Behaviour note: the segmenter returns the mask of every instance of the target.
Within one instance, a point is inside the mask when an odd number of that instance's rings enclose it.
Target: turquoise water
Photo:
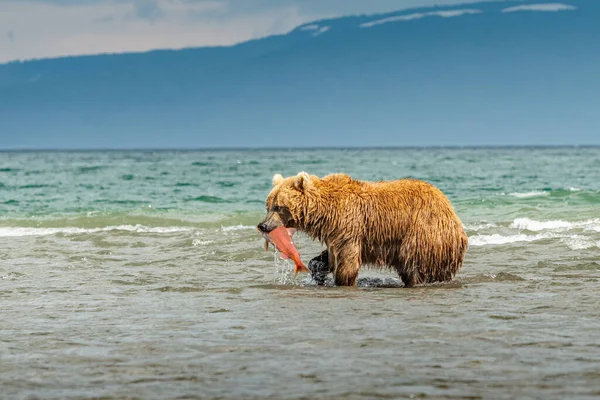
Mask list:
[[[283,398],[457,397],[486,398],[591,398],[600,395],[600,355],[598,297],[600,290],[600,148],[546,148],[439,149],[146,152],[0,152],[0,301],[4,312],[0,325],[0,386],[6,398]],[[318,175],[344,171],[359,179],[376,180],[413,176],[434,183],[449,196],[465,226],[470,244],[463,269],[452,284],[404,290],[394,273],[361,270],[358,288],[317,287],[307,276],[292,277],[290,263],[265,250],[255,226],[264,215],[264,203],[273,174],[293,175],[302,170]],[[319,253],[322,246],[298,234],[296,242],[305,262]]]

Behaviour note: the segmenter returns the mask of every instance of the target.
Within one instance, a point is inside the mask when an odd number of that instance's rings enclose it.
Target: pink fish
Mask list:
[[[281,257],[285,259],[291,259],[295,262],[294,269],[294,276],[299,272],[305,272],[309,273],[311,272],[303,263],[300,257],[300,255],[292,239],[295,229],[291,228],[285,228],[284,226],[280,226],[268,233],[261,232],[265,239],[265,249],[268,250],[269,243],[273,243],[281,253]]]

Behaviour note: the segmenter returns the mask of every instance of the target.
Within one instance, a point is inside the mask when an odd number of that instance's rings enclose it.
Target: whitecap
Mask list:
[[[515,229],[532,231],[536,232],[546,230],[562,232],[574,229],[581,229],[591,231],[600,232],[600,218],[596,218],[584,221],[572,222],[561,220],[538,221],[527,218],[516,218],[510,226],[510,228]]]
[[[498,226],[494,223],[489,222],[485,221],[480,221],[482,222],[464,225],[463,223],[463,228],[468,231],[476,231],[488,229],[497,227]]]
[[[50,228],[15,227],[0,227],[0,237],[13,237],[36,236],[45,236],[59,234],[65,234],[69,235],[76,234],[83,234],[113,231],[123,231],[139,233],[172,233],[192,231],[195,228],[189,227],[149,227],[141,225],[121,225],[117,226],[112,226],[97,228],[82,228],[72,227]]]
[[[573,224],[567,221],[560,220],[542,221],[538,221],[527,218],[516,218],[512,223],[509,228],[516,229],[533,231],[552,230],[568,230],[572,228]]]
[[[214,243],[214,240],[200,240],[196,238],[195,238],[192,243],[192,244],[194,247],[203,246],[213,243]]]
[[[504,236],[499,234],[483,235],[477,235],[469,238],[469,246],[474,246],[497,245],[514,243],[519,242],[531,242],[539,240],[546,239],[553,237],[553,235],[546,233],[541,233],[543,234],[531,235],[520,234]]]
[[[550,192],[544,191],[532,191],[530,192],[523,192],[525,193],[518,192],[510,193],[510,197],[511,196],[519,198],[527,198],[543,196],[548,196]]]
[[[243,230],[256,229],[256,226],[241,225],[240,223],[240,225],[226,226],[222,226],[221,229],[224,232],[234,231]]]
[[[580,235],[575,235],[561,239],[561,242],[568,246],[571,250],[584,250],[596,247],[600,247],[600,242]]]

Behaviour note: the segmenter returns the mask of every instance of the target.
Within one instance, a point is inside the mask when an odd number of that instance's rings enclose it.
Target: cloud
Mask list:
[[[150,8],[138,7],[132,2],[98,2],[94,4],[60,4],[15,0],[0,2],[0,26],[10,26],[19,33],[19,46],[11,46],[10,38],[0,36],[0,62],[22,59],[42,58],[72,55],[140,51],[162,48],[177,48],[212,45],[230,45],[249,39],[290,30],[305,21],[294,7],[290,7],[248,15],[233,16],[225,20],[197,19],[203,12],[215,12],[225,5],[218,1],[191,2],[180,0],[160,0],[156,2],[163,12],[157,13]]]
[[[7,37],[9,42],[13,43],[15,40],[15,35],[13,31],[11,30],[10,29],[7,33]]]

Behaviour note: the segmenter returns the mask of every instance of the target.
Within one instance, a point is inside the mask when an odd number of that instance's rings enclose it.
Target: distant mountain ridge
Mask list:
[[[317,21],[301,25],[287,34],[272,36],[232,46],[74,57],[0,64],[0,148],[102,148],[324,146],[572,144],[600,144],[600,78],[600,2],[595,0],[572,0],[563,2],[535,1],[486,2],[448,7],[420,8],[369,16],[355,16]]]

